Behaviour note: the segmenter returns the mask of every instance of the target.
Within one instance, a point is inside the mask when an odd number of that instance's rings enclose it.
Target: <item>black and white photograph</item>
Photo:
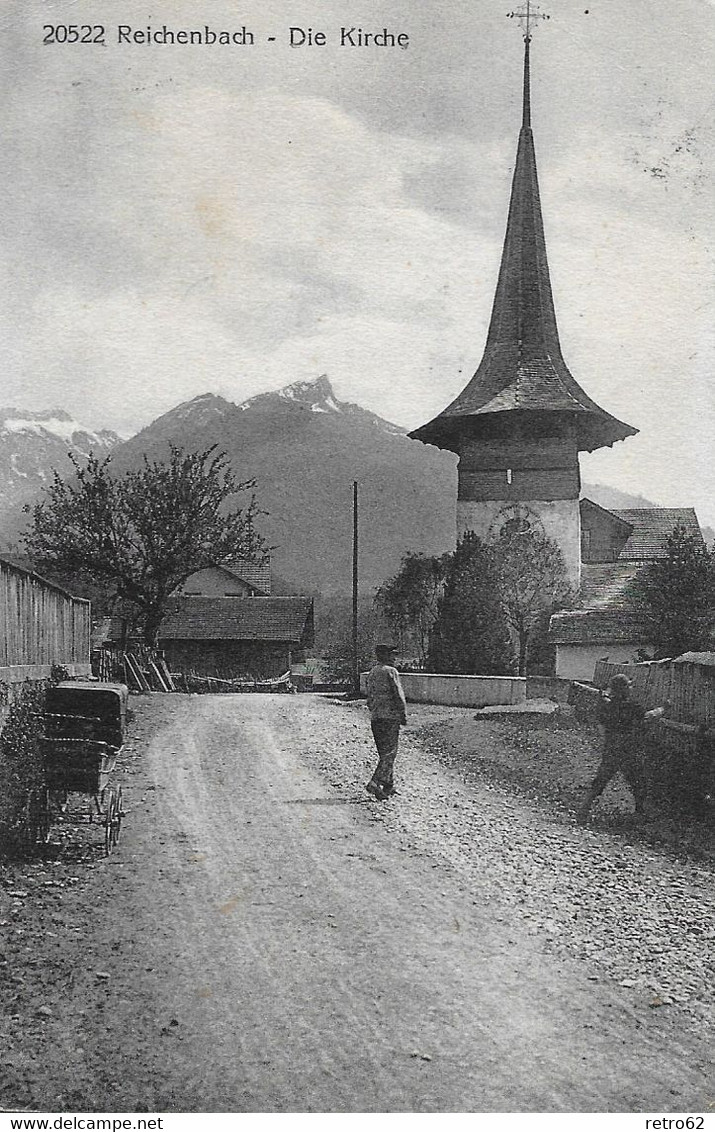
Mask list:
[[[71,1127],[181,1130],[222,1114],[477,1114],[484,1128],[528,1127],[539,1114],[580,1114],[619,1128],[715,1130],[715,437],[714,346],[715,0],[557,0],[346,3],[342,0],[2,0],[0,33],[0,1128],[70,1127],[27,1122],[38,1114],[85,1118]]]

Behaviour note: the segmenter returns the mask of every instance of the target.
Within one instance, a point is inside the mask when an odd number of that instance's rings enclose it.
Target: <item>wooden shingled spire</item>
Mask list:
[[[484,355],[475,375],[457,398],[434,419],[409,434],[414,438],[458,453],[463,440],[485,434],[488,427],[486,416],[513,414],[559,415],[560,421],[572,420],[578,450],[591,451],[635,434],[639,431],[613,417],[590,399],[571,374],[562,356],[552,294],[543,226],[531,116],[530,63],[531,25],[542,15],[529,3],[526,9],[512,14],[526,21],[525,32],[522,117],[503,252]]]

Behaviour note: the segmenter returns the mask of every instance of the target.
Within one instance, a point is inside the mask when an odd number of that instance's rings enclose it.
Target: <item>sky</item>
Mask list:
[[[441,0],[437,3],[372,0],[190,0],[5,0],[0,11],[1,132],[0,191],[0,405],[32,410],[62,407],[86,424],[130,434],[180,402],[210,391],[237,402],[260,392],[327,373],[337,393],[409,428],[425,423],[455,397],[480,362],[496,283],[520,118],[522,38],[501,0]],[[582,478],[642,494],[665,506],[696,506],[701,522],[715,525],[713,310],[715,4],[710,0],[552,0],[532,45],[532,113],[551,278],[564,356],[577,381],[602,407],[641,430],[637,437],[582,458]],[[119,44],[117,25],[138,29],[250,29],[254,46]],[[409,48],[338,47],[340,26],[408,33]],[[43,44],[44,26],[103,24],[106,44]],[[327,46],[290,48],[289,26],[325,31]]]

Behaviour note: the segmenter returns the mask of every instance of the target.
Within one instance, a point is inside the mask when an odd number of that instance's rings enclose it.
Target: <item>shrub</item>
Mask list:
[[[42,786],[43,770],[38,739],[41,733],[46,681],[27,681],[11,704],[0,734],[0,852],[15,853],[25,847],[27,834],[26,810],[30,794]],[[8,703],[9,688],[3,686],[3,702]]]

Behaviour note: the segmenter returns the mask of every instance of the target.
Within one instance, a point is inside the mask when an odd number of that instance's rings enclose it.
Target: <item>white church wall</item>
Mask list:
[[[560,546],[571,586],[577,590],[580,584],[581,549],[580,516],[579,503],[577,499],[538,501],[529,500],[519,505],[538,516],[545,534]],[[459,500],[457,504],[457,536],[461,539],[468,530],[482,538],[487,539],[498,534],[499,516],[509,504],[502,500],[479,501]]]

